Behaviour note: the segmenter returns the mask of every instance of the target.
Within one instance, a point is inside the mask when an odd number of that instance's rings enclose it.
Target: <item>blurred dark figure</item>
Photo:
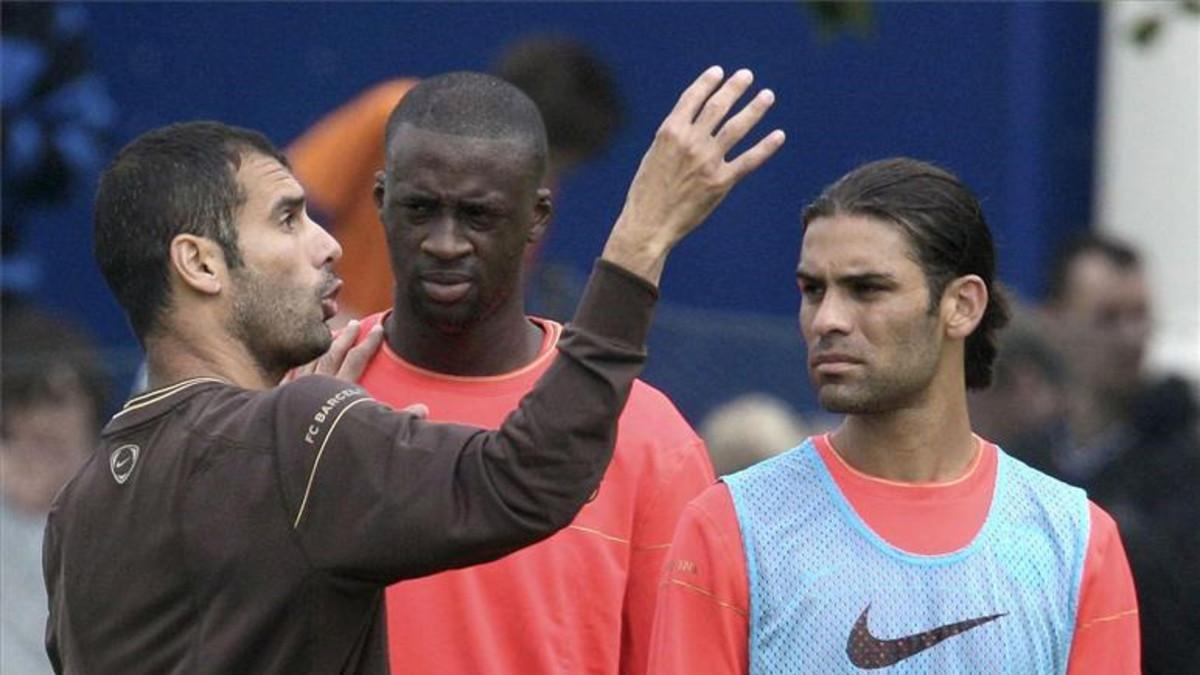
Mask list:
[[[614,80],[605,64],[581,44],[568,38],[537,37],[520,40],[508,47],[492,67],[491,72],[518,87],[535,102],[543,116],[551,153],[547,169],[547,183],[558,184],[565,175],[606,147],[621,123],[622,108]]]
[[[42,575],[42,537],[47,513],[53,498],[88,456],[96,443],[105,407],[107,379],[98,356],[87,339],[68,325],[32,309],[14,309],[5,305],[0,330],[0,378],[2,384],[0,416],[0,566],[0,672],[30,674],[51,672],[44,645],[47,601]]]
[[[1067,395],[1063,421],[1050,442],[1027,448],[1022,457],[1039,468],[1082,487],[1117,519],[1129,556],[1140,603],[1144,666],[1146,674],[1195,672],[1200,659],[1200,545],[1195,525],[1200,516],[1200,447],[1196,397],[1191,385],[1179,376],[1155,377],[1145,371],[1144,358],[1152,324],[1148,287],[1140,257],[1128,243],[1090,233],[1069,243],[1051,264],[1046,311],[1066,366]]]
[[[339,272],[344,282],[339,300],[350,318],[383,311],[392,307],[394,282],[387,253],[388,247],[372,196],[375,173],[384,166],[384,128],[392,109],[418,80],[403,77],[378,84],[322,118],[285,150],[295,174],[306,189],[310,207],[335,236],[344,250]],[[569,172],[607,147],[621,120],[621,101],[609,69],[583,45],[569,38],[530,37],[511,44],[493,65],[491,72],[521,88],[538,106],[547,128],[550,155],[544,185],[553,191]]]
[[[1064,423],[1067,389],[1063,356],[1055,345],[1047,320],[1028,307],[1013,303],[1010,323],[999,336],[997,357],[993,369],[993,382],[990,388],[969,392],[970,415],[975,432],[1021,458],[1046,452],[1046,448],[1056,442]],[[1010,302],[1015,297],[1009,293]]]
[[[22,250],[43,209],[63,205],[89,188],[105,157],[116,109],[97,73],[91,68],[86,47],[86,15],[79,3],[6,3],[0,4],[0,84],[0,179],[0,311],[0,527],[0,672],[34,675],[51,672],[44,645],[47,604],[41,566],[41,544],[47,509],[56,492],[69,479],[93,447],[103,415],[106,381],[89,341],[68,326],[23,306],[42,281],[44,262]]]
[[[24,3],[0,4],[0,25],[3,35],[0,45],[0,63],[3,67],[0,91],[0,145],[2,149],[2,227],[0,231],[0,284],[6,304],[19,300],[19,295],[35,289],[41,276],[37,260],[19,255],[25,227],[36,208],[63,203],[90,186],[107,153],[108,134],[115,120],[115,107],[98,75],[91,69],[86,48],[86,17],[79,3]]]

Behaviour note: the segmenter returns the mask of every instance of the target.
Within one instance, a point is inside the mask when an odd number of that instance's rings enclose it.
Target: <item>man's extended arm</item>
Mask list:
[[[494,559],[549,535],[569,523],[598,484],[611,456],[618,416],[644,360],[643,342],[655,296],[653,286],[619,269],[600,262],[574,322],[560,343],[561,357],[497,432],[489,432],[466,426],[426,422],[410,414],[397,413],[367,397],[358,387],[326,377],[302,378],[276,390],[277,445],[288,516],[311,560],[319,567],[378,584]],[[313,421],[303,427],[287,422],[299,418]]]
[[[645,156],[581,306],[559,346],[562,356],[497,432],[434,424],[386,410],[357,391],[326,379],[303,379],[279,389],[277,420],[321,416],[294,441],[295,428],[279,429],[283,490],[293,523],[312,560],[320,567],[376,583],[487,561],[545,537],[568,523],[597,486],[611,456],[617,418],[644,359],[644,343],[658,280],[668,252],[703,220],[739,180],[768,159],[783,142],[782,132],[773,132],[744,153],[728,161],[724,158],[766,112],[774,97],[765,91],[726,121],[730,108],[753,80],[745,70],[724,81],[720,68],[709,69],[684,92]]]

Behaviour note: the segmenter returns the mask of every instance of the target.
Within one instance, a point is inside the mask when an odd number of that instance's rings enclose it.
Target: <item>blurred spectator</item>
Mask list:
[[[319,121],[286,149],[294,171],[306,190],[310,206],[343,247],[343,261],[338,270],[345,283],[339,300],[350,317],[387,310],[392,306],[393,280],[387,253],[388,249],[372,196],[375,173],[384,167],[384,130],[389,113],[417,80],[409,78],[391,80],[372,87]],[[582,45],[566,38],[537,37],[520,40],[506,49],[492,69],[493,73],[522,89],[538,105],[546,125],[550,151],[545,185],[553,190],[569,171],[604,149],[621,121],[621,104],[608,68]]]
[[[1200,659],[1200,544],[1194,525],[1200,516],[1200,439],[1197,434],[1197,404],[1192,386],[1178,376],[1156,377],[1145,371],[1144,358],[1152,324],[1148,287],[1139,255],[1128,243],[1091,233],[1071,242],[1053,262],[1050,272],[1046,310],[1065,358],[1067,390],[1065,418],[1055,441],[1030,450],[1023,458],[1041,469],[1087,489],[1089,496],[1116,517],[1129,555],[1140,603],[1144,666],[1146,674],[1195,672]]]
[[[3,406],[0,418],[0,599],[0,672],[28,674],[51,672],[44,645],[47,604],[41,564],[43,527],[52,499],[88,456],[95,445],[105,405],[106,379],[99,358],[88,341],[67,324],[30,309],[13,310],[6,304],[0,330],[0,376]]]
[[[1009,293],[1012,312],[1010,323],[999,336],[997,357],[993,367],[993,382],[989,388],[969,392],[970,413],[973,427],[977,434],[999,445],[1015,456],[1024,457],[1038,452],[1054,441],[1062,426],[1066,402],[1065,366],[1062,355],[1054,344],[1045,319],[1030,308],[1015,303]]]
[[[795,447],[812,432],[797,413],[784,401],[765,394],[751,393],[736,398],[714,409],[701,424],[700,433],[707,445],[717,477],[730,474]]]

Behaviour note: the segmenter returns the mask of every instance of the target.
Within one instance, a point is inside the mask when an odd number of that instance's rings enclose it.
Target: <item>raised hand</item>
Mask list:
[[[683,92],[674,108],[662,123],[631,184],[624,207],[609,237],[602,257],[658,284],[669,251],[707,217],[737,182],[767,161],[783,144],[785,136],[782,130],[775,129],[738,156],[726,159],[729,153],[763,117],[774,101],[774,94],[768,89],[761,90],[741,109],[730,117],[728,113],[753,82],[753,74],[747,69],[739,70],[726,80],[721,67],[714,66],[707,70]]]

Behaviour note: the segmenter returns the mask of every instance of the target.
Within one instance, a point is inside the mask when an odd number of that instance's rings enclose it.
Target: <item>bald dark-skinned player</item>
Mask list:
[[[421,81],[407,76],[378,83],[323,116],[285,149],[293,170],[308,194],[310,210],[326,217],[325,223],[345,250],[338,272],[345,282],[338,302],[343,315],[351,319],[391,309],[394,280],[390,265],[387,241],[380,225],[372,193],[373,176],[385,163],[384,132],[394,107]],[[601,152],[610,143],[622,117],[619,90],[605,63],[581,42],[561,36],[530,34],[506,44],[490,72],[517,87],[535,102],[544,122],[548,146],[544,185],[557,193],[560,185],[569,174]],[[527,248],[527,265],[537,261],[539,245]]]
[[[257,673],[386,673],[381,591],[393,581],[493,559],[548,536],[571,520],[597,486],[610,458],[618,415],[644,359],[644,340],[662,268],[671,248],[706,217],[734,184],[769,158],[783,144],[782,132],[773,132],[728,162],[724,156],[763,116],[770,102],[761,96],[723,122],[735,99],[720,70],[713,67],[686,90],[647,152],[552,369],[497,431],[430,423],[375,402],[357,387],[334,378],[310,375],[275,388],[283,373],[320,355],[332,342],[325,320],[336,312],[337,281],[330,271],[341,249],[305,212],[303,191],[277,150],[259,133],[209,122],[174,125],[147,133],[123,149],[101,179],[95,214],[97,261],[147,352],[151,390],[131,400],[106,427],[96,452],[57,498],[47,525],[44,564],[50,608],[46,647],[56,671],[76,674],[176,672]]]

